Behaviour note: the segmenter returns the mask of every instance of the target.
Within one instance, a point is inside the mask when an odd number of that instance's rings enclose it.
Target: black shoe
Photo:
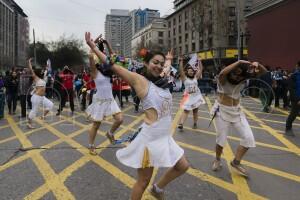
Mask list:
[[[178,127],[179,130],[182,131],[183,131],[183,124],[179,124]]]
[[[62,113],[58,112],[57,111],[56,116],[58,116]]]
[[[286,129],[284,134],[287,136],[295,137],[295,135],[292,129],[288,129],[287,131]]]

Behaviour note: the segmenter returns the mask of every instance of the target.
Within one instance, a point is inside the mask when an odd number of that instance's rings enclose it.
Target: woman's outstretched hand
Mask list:
[[[88,46],[92,49],[93,49],[97,46],[96,45],[92,38],[91,37],[91,33],[90,32],[86,32],[85,35],[85,39]]]

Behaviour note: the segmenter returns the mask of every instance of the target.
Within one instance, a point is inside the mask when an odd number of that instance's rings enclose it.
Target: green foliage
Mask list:
[[[83,48],[83,42],[80,40],[70,37],[66,38],[65,36],[62,36],[59,40],[47,43],[37,42],[36,45],[37,64],[41,66],[45,66],[46,64],[47,59],[50,58],[51,60],[52,68],[55,69],[61,68],[66,65],[72,67],[70,68],[84,65],[86,56],[87,56]],[[29,53],[30,57],[34,57],[34,45],[30,43]]]

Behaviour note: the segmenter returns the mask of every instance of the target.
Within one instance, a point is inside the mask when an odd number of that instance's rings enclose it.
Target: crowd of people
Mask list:
[[[210,79],[208,72],[204,70],[201,59],[191,62],[180,56],[178,73],[172,69],[173,53],[171,49],[167,54],[154,51],[147,51],[143,56],[143,66],[136,64],[126,68],[120,64],[119,59],[107,41],[100,36],[93,40],[89,31],[85,35],[86,44],[90,47],[89,59],[90,67],[79,74],[74,73],[67,65],[62,70],[53,74],[49,69],[41,70],[32,66],[30,58],[28,62],[28,67],[20,71],[13,70],[0,77],[0,106],[4,104],[4,95],[7,103],[9,116],[16,114],[17,103],[20,99],[21,111],[20,117],[28,117],[28,123],[28,128],[34,128],[33,121],[39,112],[39,108],[43,108],[42,119],[53,109],[55,98],[60,102],[56,114],[60,116],[68,101],[72,116],[75,110],[75,102],[79,102],[79,109],[86,112],[87,118],[91,123],[88,148],[91,155],[97,155],[97,150],[94,143],[97,131],[106,117],[113,116],[114,122],[106,136],[112,144],[116,144],[118,140],[114,137],[115,132],[123,122],[122,108],[124,107],[123,97],[127,103],[131,94],[136,113],[141,106],[145,115],[144,121],[139,130],[130,140],[130,144],[116,152],[116,156],[120,162],[129,167],[137,169],[138,179],[132,190],[131,199],[141,199],[151,179],[154,167],[169,167],[166,173],[150,188],[150,193],[158,199],[163,199],[165,187],[172,181],[186,172],[189,167],[189,163],[185,157],[183,149],[177,145],[171,134],[172,92],[177,91],[183,91],[183,99],[181,107],[183,112],[178,124],[178,130],[183,131],[185,122],[191,110],[193,114],[193,128],[197,128],[198,114],[198,109],[201,105],[206,103],[202,94],[207,94],[212,87],[216,92],[216,100],[210,112],[216,126],[216,134],[215,159],[212,165],[212,170],[217,171],[221,170],[222,166],[221,156],[227,141],[227,134],[233,130],[241,136],[240,144],[237,148],[234,158],[229,164],[242,175],[247,177],[248,173],[241,163],[242,159],[249,149],[255,147],[255,140],[249,124],[240,104],[245,88],[259,87],[259,96],[262,102],[264,112],[271,112],[272,99],[275,99],[275,107],[279,107],[279,100],[283,98],[283,108],[291,110],[286,122],[286,136],[294,136],[292,123],[299,114],[300,102],[300,61],[296,66],[295,71],[289,74],[279,68],[273,71],[268,67],[256,62],[240,60],[222,68],[217,75]],[[209,79],[205,87],[201,88],[201,82],[205,78]],[[28,116],[26,112],[28,107],[30,111]],[[115,100],[117,96],[119,104]]]

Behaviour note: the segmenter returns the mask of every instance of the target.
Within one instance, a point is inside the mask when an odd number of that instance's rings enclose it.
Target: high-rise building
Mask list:
[[[154,20],[160,18],[160,14],[158,10],[154,10],[146,8],[145,10],[140,9],[136,9],[129,12],[129,10],[111,10],[110,14],[106,16],[105,29],[105,37],[111,44],[113,49],[119,53],[127,57],[131,57],[131,44],[132,36],[137,32],[142,29],[149,24]]]
[[[174,3],[175,11],[165,19],[168,21],[168,37],[167,41],[169,48],[174,47],[175,56],[186,54],[197,53],[208,63],[212,65],[219,65],[221,61],[236,59],[238,55],[238,35],[243,36],[243,44],[245,47],[247,43],[246,31],[245,14],[250,11],[253,0],[225,0],[221,1],[207,0],[193,0],[189,1],[179,0],[175,0]],[[243,53],[247,54],[246,49]]]
[[[5,70],[13,66],[20,67],[26,66],[26,56],[29,44],[29,24],[27,18],[27,16],[19,6],[12,0],[0,0],[0,70]]]
[[[139,31],[133,35],[131,43],[131,55],[133,56],[137,56],[137,54],[141,48],[156,49],[154,50],[165,51],[167,50],[167,46],[165,43],[167,35],[167,24],[165,19],[159,18],[161,19],[156,19]]]
[[[143,10],[140,9],[136,10],[134,10],[132,14],[133,20],[133,34],[134,34],[149,24],[154,20],[160,18],[160,14],[158,10],[155,10],[147,8]]]
[[[125,25],[127,21],[128,21],[130,17],[129,14],[129,10],[112,9],[110,15],[109,13],[106,17],[105,26],[105,36],[106,40],[110,43],[114,51],[116,51],[118,54],[125,55],[125,29]]]

